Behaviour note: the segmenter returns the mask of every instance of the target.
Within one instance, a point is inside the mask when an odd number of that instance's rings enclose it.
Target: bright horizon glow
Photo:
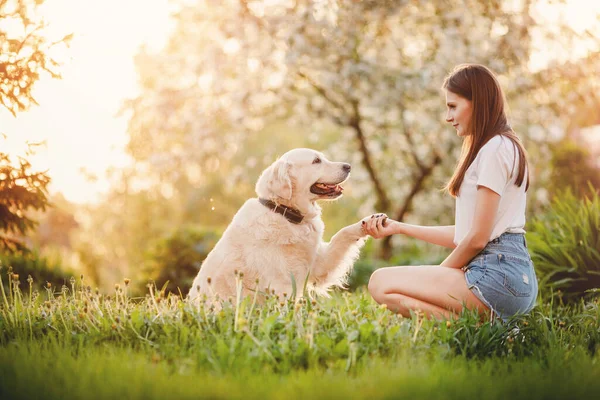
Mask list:
[[[124,100],[135,96],[138,90],[133,58],[143,44],[154,50],[163,47],[172,27],[170,16],[172,8],[168,0],[110,0],[98,1],[66,0],[47,0],[40,9],[44,18],[49,24],[47,31],[55,39],[72,32],[74,36],[60,71],[63,78],[59,80],[43,75],[34,88],[34,97],[40,105],[31,107],[27,112],[18,113],[16,118],[4,109],[0,109],[0,132],[5,134],[9,140],[0,139],[0,146],[15,161],[17,155],[23,155],[26,148],[25,142],[45,142],[45,146],[38,147],[35,155],[28,158],[35,170],[48,170],[51,177],[50,194],[61,192],[67,200],[78,203],[94,203],[110,188],[106,173],[108,167],[120,168],[132,163],[124,149],[127,143],[127,118],[116,116]],[[90,175],[98,178],[89,180]]]
[[[0,140],[1,149],[13,156],[24,154],[25,142],[46,142],[45,146],[38,149],[37,154],[29,159],[36,170],[48,169],[51,177],[50,194],[60,192],[70,201],[77,203],[95,203],[110,188],[106,173],[109,168],[120,168],[131,164],[131,160],[124,150],[127,143],[127,119],[116,115],[124,100],[135,96],[138,92],[133,58],[144,43],[154,50],[163,47],[172,29],[173,23],[170,18],[173,7],[168,0],[107,0],[103,1],[65,0],[47,0],[43,7],[43,15],[50,25],[49,33],[59,35],[73,32],[75,36],[67,53],[70,58],[61,69],[63,80],[54,80],[44,75],[37,84],[33,95],[41,106],[35,106],[15,118],[7,111],[0,109],[0,132],[7,135],[8,141]],[[588,0],[570,0],[563,18],[572,26],[581,29],[600,26],[595,16],[600,12],[600,2],[593,3]],[[531,60],[531,68],[542,68],[554,54],[550,49]],[[561,15],[550,8],[542,8],[541,12],[553,20]],[[231,42],[228,49],[233,52],[238,44]],[[86,179],[87,174],[96,176],[97,180]],[[201,80],[211,80],[211,76],[202,76]]]

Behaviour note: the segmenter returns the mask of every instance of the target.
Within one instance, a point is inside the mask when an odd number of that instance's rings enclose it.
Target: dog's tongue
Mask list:
[[[335,184],[328,184],[321,183],[317,184],[317,186],[323,189],[328,190],[338,190],[342,191],[343,189],[344,188],[339,185]]]

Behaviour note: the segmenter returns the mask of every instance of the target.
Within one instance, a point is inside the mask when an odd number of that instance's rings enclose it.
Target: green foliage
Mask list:
[[[47,186],[51,180],[45,172],[32,172],[30,163],[26,160],[21,158],[17,167],[13,165],[10,158],[7,154],[0,152],[0,252],[13,252],[26,250],[25,244],[20,240],[21,236],[26,234],[36,226],[36,222],[27,216],[26,212],[30,210],[45,210],[48,205],[47,192]]]
[[[146,272],[148,278],[155,281],[160,288],[166,284],[166,291],[176,293],[187,293],[200,268],[202,262],[220,238],[220,234],[216,231],[187,226],[176,231],[169,236],[158,241],[149,253]]]
[[[577,196],[581,198],[585,196],[589,191],[589,184],[596,188],[600,187],[600,169],[594,166],[592,158],[588,149],[581,146],[568,138],[552,146],[551,172],[550,185],[548,186],[551,197],[564,191],[570,189]]]
[[[600,287],[600,195],[590,187],[587,198],[577,199],[569,190],[556,196],[548,212],[532,221],[529,226],[529,232],[527,236],[530,250],[540,282],[540,288],[545,292],[560,290],[567,300],[575,300],[586,295],[586,291]]]
[[[372,274],[376,269],[392,265],[385,261],[371,257],[368,258],[362,257],[354,263],[354,266],[348,278],[348,282],[347,286],[348,290],[353,291],[357,290],[359,288],[367,285]]]
[[[27,279],[30,275],[34,283],[33,288],[38,290],[47,287],[48,283],[53,287],[59,287],[68,283],[73,274],[69,269],[64,267],[60,259],[40,255],[37,251],[22,253],[12,253],[0,255],[0,264],[8,269],[9,273],[17,274],[21,282],[20,285],[21,290],[28,290],[28,284]]]

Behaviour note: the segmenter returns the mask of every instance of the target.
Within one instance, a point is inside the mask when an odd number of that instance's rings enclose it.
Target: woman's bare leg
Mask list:
[[[401,294],[391,293],[386,295],[384,304],[386,304],[387,308],[396,313],[400,314],[405,317],[410,317],[410,311],[419,311],[429,318],[433,317],[437,319],[455,319],[457,316],[454,312],[432,304],[419,300]]]
[[[461,313],[464,305],[469,309],[475,309],[481,314],[488,314],[490,309],[474,295],[468,287],[462,270],[437,266],[402,266],[382,268],[375,271],[370,278],[368,289],[373,298],[379,303],[388,305],[391,309],[404,315],[412,310],[421,310],[431,316],[441,315],[450,316]]]

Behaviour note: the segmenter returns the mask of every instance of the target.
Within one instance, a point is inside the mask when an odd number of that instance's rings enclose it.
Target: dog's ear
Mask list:
[[[292,196],[292,184],[290,174],[291,163],[280,159],[267,168],[262,174],[257,182],[255,190],[259,196],[269,199],[274,197],[278,197],[286,200],[290,200]]]

